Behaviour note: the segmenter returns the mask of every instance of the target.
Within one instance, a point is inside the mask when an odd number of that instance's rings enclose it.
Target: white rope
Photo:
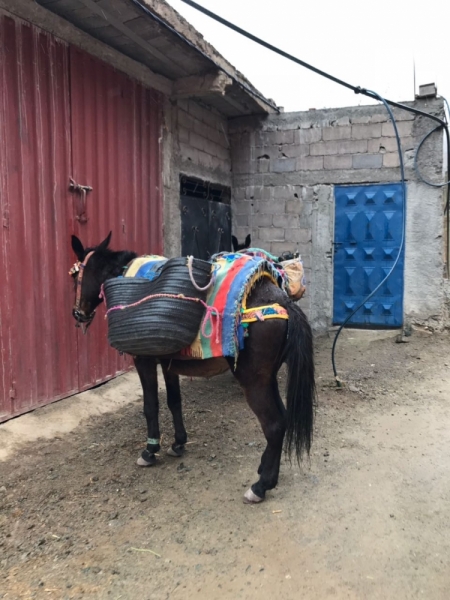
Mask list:
[[[191,255],[192,256],[188,256],[188,269],[190,278],[193,285],[198,291],[205,291],[207,290],[213,285],[214,281],[214,272],[212,275],[210,280],[208,284],[204,287],[203,288],[198,286],[194,279],[192,270],[194,257]]]

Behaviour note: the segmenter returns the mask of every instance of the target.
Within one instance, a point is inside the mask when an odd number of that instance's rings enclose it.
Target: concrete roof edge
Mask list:
[[[203,35],[180,14],[164,0],[139,0],[139,3],[148,9],[183,37],[199,51],[204,55],[218,68],[225,71],[231,76],[241,85],[243,90],[260,106],[262,111],[268,114],[278,112],[276,106],[272,101],[268,99],[251,84],[249,80],[230,63],[208,42],[204,39]]]

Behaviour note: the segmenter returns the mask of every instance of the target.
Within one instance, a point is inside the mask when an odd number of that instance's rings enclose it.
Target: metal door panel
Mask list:
[[[77,358],[75,330],[70,318],[73,293],[67,270],[72,261],[69,245],[69,196],[67,190],[67,173],[70,168],[70,131],[67,45],[41,30],[26,23],[5,17],[0,17],[0,126],[2,132],[0,146],[2,220],[0,238],[0,262],[2,266],[1,313],[2,392],[0,419],[13,416],[73,393],[78,387]]]
[[[209,251],[211,255],[221,252],[231,250],[231,207],[227,204],[215,201],[209,201]]]
[[[112,249],[131,249],[140,254],[149,253],[162,253],[163,239],[160,148],[162,100],[159,94],[144,87],[120,72],[78,49],[70,48],[71,75],[73,176],[77,183],[92,186],[93,190],[87,195],[86,222],[75,221],[74,230],[85,245],[98,244],[112,230]],[[78,337],[80,387],[85,388],[105,380],[129,367],[132,363],[107,346],[107,330],[101,306],[99,312],[87,335]],[[76,199],[73,208],[76,220]]]
[[[209,239],[209,204],[207,199],[181,196],[181,214],[182,236],[182,255],[186,256],[190,255],[203,260],[209,260],[210,256]]]
[[[334,309],[333,320],[335,324],[342,324],[347,317],[377,286],[391,269],[397,257],[401,245],[403,222],[403,205],[402,188],[401,184],[381,184],[369,186],[336,186],[335,191],[336,212],[335,229],[334,275]],[[357,326],[378,327],[388,328],[401,326],[403,322],[403,283],[404,249],[394,271],[388,280],[382,287],[352,318],[349,323]]]

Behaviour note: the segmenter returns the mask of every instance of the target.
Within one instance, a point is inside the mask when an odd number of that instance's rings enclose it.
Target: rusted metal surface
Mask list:
[[[70,57],[71,62],[73,177],[78,184],[91,186],[93,190],[86,195],[86,221],[76,220],[79,200],[74,198],[75,231],[85,245],[100,243],[112,231],[111,247],[118,249],[131,249],[141,253],[162,253],[162,228],[159,142],[161,117],[161,98],[157,93],[146,89],[119,72],[80,50],[71,48]],[[127,368],[130,362],[106,345],[107,330],[101,306],[87,336],[78,334],[80,388],[84,389]]]
[[[162,231],[159,139],[161,123],[161,98],[108,66],[68,46],[36,28],[8,18],[0,18],[0,200],[1,204],[0,265],[2,276],[0,293],[0,421],[104,381],[127,368],[130,364],[107,346],[105,324],[101,307],[87,337],[79,333],[71,316],[74,294],[73,285],[67,273],[74,260],[70,246],[70,233],[76,233],[85,245],[97,243],[113,230],[112,246],[118,249],[129,248],[141,252],[162,252]],[[85,219],[76,219],[80,214],[79,197],[68,192],[70,176],[79,184],[93,186],[86,196]]]
[[[68,53],[67,46],[35,28],[3,17],[0,21],[1,57],[0,61],[2,102],[0,108],[2,124],[1,162],[3,211],[5,215],[2,229],[3,247],[1,273],[5,277],[5,263],[7,283],[2,282],[2,322],[3,370],[9,372],[9,380],[1,400],[2,407],[1,418],[22,413],[34,407],[77,391],[78,385],[76,336],[68,317],[73,300],[72,289],[68,286],[67,267],[71,260],[69,249],[70,214],[68,209],[67,174],[70,168],[70,135]],[[3,301],[6,301],[6,319],[3,313]]]

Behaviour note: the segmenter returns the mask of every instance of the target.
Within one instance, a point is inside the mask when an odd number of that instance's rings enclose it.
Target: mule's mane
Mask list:
[[[123,261],[128,262],[137,257],[137,253],[127,250],[122,250],[116,251],[108,248],[104,249],[98,249],[98,247],[85,248],[85,257],[90,252],[95,252],[96,256],[102,259],[106,262],[115,262],[120,263]]]

